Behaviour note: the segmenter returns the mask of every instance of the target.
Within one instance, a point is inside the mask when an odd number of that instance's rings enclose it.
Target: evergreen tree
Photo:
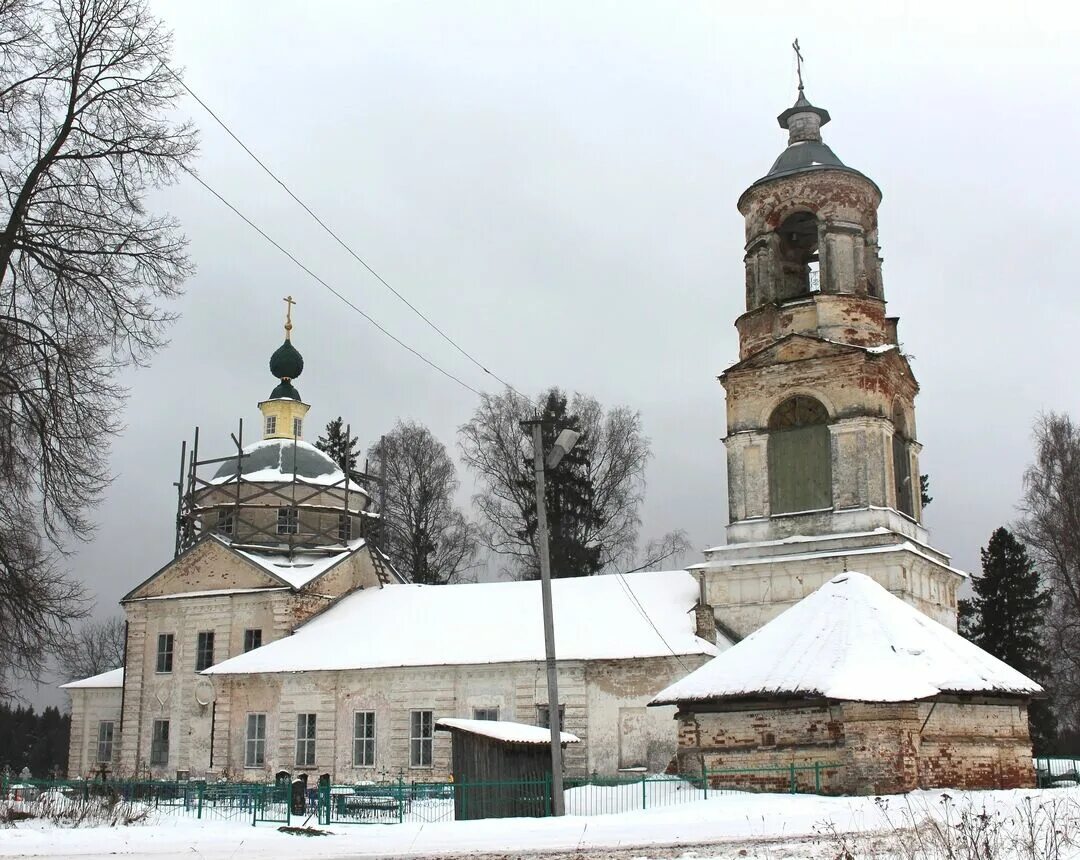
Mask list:
[[[930,480],[928,474],[922,474],[920,477],[920,490],[921,506],[924,510],[933,500],[933,497],[929,494]]]
[[[1001,527],[993,533],[987,546],[981,550],[982,576],[973,580],[974,597],[971,602],[970,621],[970,638],[983,649],[1034,680],[1046,685],[1049,674],[1042,631],[1046,612],[1050,605],[1050,594],[1041,587],[1041,578],[1024,545],[1008,529]],[[1032,702],[1030,713],[1032,739],[1037,754],[1052,744],[1056,733],[1055,719],[1046,700]]]
[[[589,461],[592,454],[591,440],[585,431],[580,416],[567,412],[567,398],[560,391],[553,390],[548,393],[541,416],[544,454],[551,450],[559,432],[567,428],[583,433],[576,445],[562,460],[556,468],[545,470],[545,502],[549,534],[551,570],[553,577],[575,577],[595,574],[602,570],[601,547],[587,543],[585,536],[600,525],[603,517],[596,504],[594,487],[589,479]],[[519,536],[534,543],[538,526],[535,501],[533,454],[530,445],[524,457],[529,477],[522,482],[522,489],[532,493],[533,502],[526,514],[525,528]]]
[[[357,450],[358,438],[354,436],[350,438],[343,423],[343,419],[339,416],[328,423],[326,427],[325,436],[319,436],[314,445],[329,456],[339,467],[343,472],[355,481],[358,475],[357,464],[359,454]]]

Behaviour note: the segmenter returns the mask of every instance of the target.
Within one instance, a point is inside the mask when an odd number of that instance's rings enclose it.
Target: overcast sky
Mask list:
[[[970,571],[992,529],[1015,518],[1034,416],[1041,410],[1076,410],[1077,277],[1078,12],[1072,4],[869,4],[724,3],[300,2],[160,2],[153,5],[175,31],[175,58],[191,87],[386,279],[502,377],[531,394],[553,384],[640,410],[652,445],[642,539],[683,527],[699,549],[723,542],[726,520],[723,390],[715,378],[738,355],[734,319],[743,309],[743,226],[735,205],[740,192],[765,172],[787,142],[774,117],[795,99],[793,37],[804,47],[807,94],[834,117],[823,137],[843,161],[873,178],[885,193],[879,219],[886,296],[920,384],[916,423],[934,499],[925,516],[934,543]],[[400,417],[423,422],[456,453],[456,428],[471,416],[477,398],[409,355],[303,273],[191,180],[153,195],[151,205],[182,220],[195,265],[169,346],[149,368],[131,374],[125,432],[113,443],[114,482],[98,512],[100,532],[73,560],[74,571],[96,595],[99,618],[116,612],[119,597],[171,558],[179,444],[199,424],[204,456],[225,455],[238,418],[257,431],[257,404],[274,386],[266,361],[282,338],[283,295],[296,297],[294,341],[307,362],[297,386],[309,404],[308,435],[340,413],[366,446]],[[497,385],[439,339],[323,233],[193,101],[182,108],[202,128],[201,176],[329,282],[403,339],[478,389]]]

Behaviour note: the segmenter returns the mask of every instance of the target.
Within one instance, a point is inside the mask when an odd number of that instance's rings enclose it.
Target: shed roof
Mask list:
[[[847,572],[838,576],[702,667],[659,693],[650,704],[686,703],[750,697],[818,696],[842,700],[888,702],[919,700],[945,693],[982,693],[1029,697],[1043,691],[1035,682],[895,596],[863,573]]]
[[[551,729],[509,721],[499,721],[451,718],[442,718],[436,721],[436,730],[455,731],[481,736],[507,744],[527,744],[532,745],[551,744]],[[567,732],[560,732],[561,744],[577,743],[581,740],[575,735]]]

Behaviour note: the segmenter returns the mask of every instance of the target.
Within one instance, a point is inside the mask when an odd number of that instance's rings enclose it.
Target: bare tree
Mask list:
[[[107,455],[125,393],[115,380],[123,366],[144,362],[163,344],[164,328],[171,318],[160,303],[177,295],[189,270],[184,241],[172,219],[147,213],[143,201],[147,189],[174,180],[195,154],[196,138],[190,126],[168,117],[179,95],[178,83],[166,67],[172,37],[147,10],[146,0],[0,0],[0,181],[7,213],[0,213],[0,507],[0,579],[3,589],[0,624],[11,647],[0,647],[0,696],[12,675],[40,673],[43,655],[59,646],[71,620],[78,617],[79,588],[64,579],[60,564],[67,541],[87,538],[93,530],[88,513],[108,484]],[[6,619],[21,619],[20,632],[14,635]]]
[[[126,627],[123,618],[114,616],[103,621],[83,624],[68,640],[58,655],[59,672],[67,680],[82,679],[124,666]]]
[[[1075,644],[1080,641],[1080,429],[1067,415],[1049,413],[1038,417],[1034,428],[1035,460],[1025,473],[1022,509],[1024,517],[1017,530],[1034,555],[1051,593],[1051,615],[1047,627],[1055,688],[1053,692],[1059,722],[1063,728],[1080,729],[1080,651]]]
[[[532,400],[508,390],[500,395],[484,395],[472,419],[459,429],[459,446],[465,463],[473,470],[481,490],[473,498],[481,519],[483,542],[490,550],[507,558],[509,574],[530,579],[538,568],[534,529],[535,511],[531,439],[519,423],[550,407],[551,397],[566,398],[555,388]],[[649,441],[642,432],[640,414],[624,406],[605,411],[595,398],[576,392],[565,407],[581,434],[573,467],[582,483],[587,486],[590,515],[576,520],[576,543],[595,550],[596,558],[592,566],[599,571],[633,558],[640,524],[638,510],[644,494],[644,467],[650,454]],[[545,428],[545,432],[557,432],[558,428]],[[553,562],[553,576],[559,574]]]
[[[443,444],[424,425],[399,420],[391,431],[369,450],[368,457],[375,472],[385,469],[386,495],[381,524],[382,548],[403,573],[417,584],[444,584],[459,581],[472,564],[478,550],[477,529],[454,506],[453,497],[459,486],[455,467]]]

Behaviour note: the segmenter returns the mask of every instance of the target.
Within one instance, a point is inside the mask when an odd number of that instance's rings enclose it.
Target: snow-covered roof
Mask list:
[[[552,741],[550,729],[515,722],[449,718],[442,718],[436,721],[436,729],[457,730],[494,739],[502,742],[520,744],[548,744]],[[563,744],[579,742],[579,738],[573,734],[560,731],[560,739]]]
[[[864,574],[849,571],[838,576],[702,667],[660,692],[651,704],[666,704],[752,696],[819,696],[842,700],[891,702],[918,700],[949,692],[1005,694],[1025,696],[1042,692],[1038,684],[895,596]]]
[[[539,581],[444,585],[396,585],[353,592],[305,624],[292,635],[227,660],[207,670],[208,675],[355,669],[381,667],[478,664],[545,660],[540,587]],[[717,647],[696,636],[693,610],[700,591],[695,577],[682,570],[558,579],[552,583],[557,658],[565,660],[587,660],[717,653]]]
[[[74,681],[61,685],[60,689],[90,689],[121,688],[123,684],[124,668],[118,668],[83,679]]]
[[[349,542],[338,552],[328,553],[306,550],[295,551],[291,557],[280,553],[264,553],[232,547],[235,552],[287,583],[294,588],[301,588],[365,545],[365,540],[361,538]]]
[[[316,446],[301,440],[275,438],[258,441],[244,447],[240,470],[245,481],[273,483],[291,482],[295,473],[297,482],[318,486],[345,486],[345,476],[335,462]],[[223,462],[209,483],[219,485],[236,480],[238,468],[236,457]],[[350,480],[349,491],[369,495],[364,487]]]

